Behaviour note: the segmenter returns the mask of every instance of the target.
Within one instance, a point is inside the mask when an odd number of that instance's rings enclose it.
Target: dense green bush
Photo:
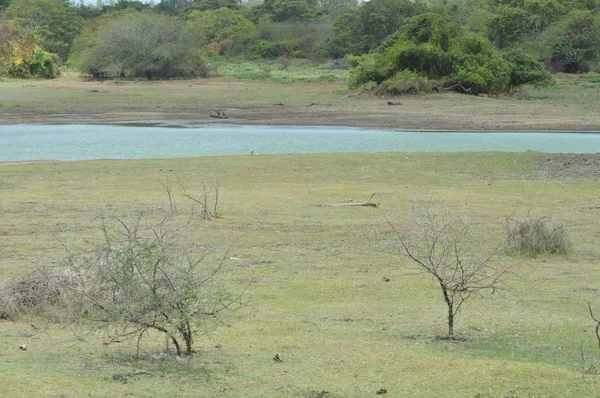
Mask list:
[[[351,74],[350,87],[359,87],[370,81],[381,84],[380,92],[386,92],[395,94],[415,92],[415,90],[428,91],[432,86],[431,81],[441,81],[448,85],[459,84],[475,94],[483,93],[496,94],[528,83],[541,85],[551,81],[543,64],[519,50],[506,53],[504,57],[496,50],[490,41],[481,35],[458,28],[438,14],[426,13],[412,18],[399,33],[393,37],[395,43],[385,42],[381,53],[352,58],[355,68]],[[421,80],[417,79],[415,75],[407,75],[408,71],[419,76]]]
[[[81,32],[82,28],[83,20],[67,2],[59,0],[13,0],[9,7],[5,10],[4,18],[13,22],[24,29],[32,32],[39,37],[39,44],[45,51],[58,54],[63,61],[68,57],[71,45],[76,36]]]
[[[33,34],[24,32],[21,28],[13,24],[7,23],[0,23],[0,76],[4,75],[17,78],[30,78],[34,77],[49,78],[55,78],[61,73],[56,62],[56,56],[45,51],[38,45]]]
[[[444,84],[441,81],[429,79],[415,72],[407,70],[402,70],[392,77],[384,81],[377,87],[376,92],[378,94],[403,95],[411,95],[426,92],[431,92],[434,88]]]
[[[372,82],[379,84],[383,82],[386,78],[380,73],[380,69],[378,65],[378,55],[374,54],[367,54],[359,56],[347,56],[347,60],[353,67],[350,73],[349,82],[350,88],[358,88],[367,83]]]
[[[509,63],[510,71],[510,80],[509,84],[510,88],[515,88],[527,84],[535,86],[545,86],[553,82],[552,76],[543,63],[534,56],[527,54],[523,49],[514,49],[504,53],[503,56],[504,60]]]
[[[199,36],[204,43],[218,42],[229,38],[244,37],[253,35],[256,29],[253,23],[248,20],[238,11],[225,7],[215,10],[198,11],[194,10],[187,14],[185,18],[189,28]]]
[[[510,69],[508,64],[494,48],[490,42],[485,38],[476,34],[468,32],[459,40],[452,52],[453,61],[452,64],[452,71],[450,78],[451,83],[460,84],[470,89],[475,93],[485,93],[496,94],[508,90],[510,78]]]
[[[205,65],[200,61],[198,41],[186,26],[185,22],[174,17],[153,13],[127,10],[120,13],[108,14],[89,23],[85,31],[75,42],[73,48],[72,64],[84,72],[100,78],[137,77],[153,79],[202,76],[206,74]]]
[[[329,55],[335,58],[339,58],[349,54],[354,55],[364,54],[379,47],[388,36],[394,34],[408,19],[425,11],[426,7],[421,1],[401,0],[372,0],[368,2],[363,2],[357,7],[339,16],[333,23],[333,34],[327,44]]]
[[[547,45],[551,50],[549,62],[552,71],[573,73],[578,72],[586,72],[595,69],[600,63],[600,16],[590,11],[576,11],[571,14],[563,21],[559,24],[555,26],[548,32]]]

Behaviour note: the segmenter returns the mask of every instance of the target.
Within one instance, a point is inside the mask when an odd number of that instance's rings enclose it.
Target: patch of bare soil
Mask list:
[[[595,154],[550,154],[546,156],[537,158],[531,161],[549,177],[568,178],[581,178],[600,179],[600,153]]]

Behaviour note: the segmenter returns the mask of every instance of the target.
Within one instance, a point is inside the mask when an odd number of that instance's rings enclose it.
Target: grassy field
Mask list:
[[[600,227],[598,185],[592,173],[554,175],[543,165],[549,154],[456,154],[382,153],[366,154],[251,156],[162,160],[59,162],[0,165],[0,279],[20,275],[36,266],[59,262],[64,255],[56,237],[67,236],[73,249],[85,249],[98,233],[97,217],[105,208],[126,215],[143,208],[166,205],[166,196],[159,182],[177,176],[189,190],[217,174],[221,182],[221,210],[225,218],[205,222],[197,232],[197,240],[235,244],[228,266],[228,282],[233,290],[253,281],[246,295],[249,305],[227,316],[225,325],[197,342],[198,356],[184,360],[161,354],[165,343],[158,337],[143,340],[141,358],[135,358],[135,342],[105,345],[105,335],[91,336],[84,342],[75,339],[70,329],[36,319],[19,322],[0,321],[0,376],[4,396],[367,397],[384,387],[389,397],[591,397],[600,395],[600,375],[581,373],[581,344],[589,359],[600,357],[585,302],[597,296]],[[431,278],[414,272],[407,260],[381,253],[371,239],[373,229],[384,221],[384,214],[400,214],[406,221],[411,200],[432,196],[458,208],[466,204],[472,217],[480,222],[489,242],[500,238],[504,215],[545,215],[568,228],[575,250],[569,257],[542,257],[535,259],[505,258],[522,263],[518,270],[528,283],[515,284],[516,294],[480,298],[465,307],[458,320],[457,332],[469,337],[469,342],[440,342],[434,337],[445,332],[445,305]],[[311,204],[368,199],[374,192],[381,208],[353,207],[316,207]],[[276,352],[284,359],[280,364],[271,359]],[[28,351],[19,351],[18,345],[27,343]]]

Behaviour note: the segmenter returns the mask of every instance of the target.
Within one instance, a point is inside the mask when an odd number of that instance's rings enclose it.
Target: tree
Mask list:
[[[500,261],[498,256],[503,250],[505,243],[487,251],[482,250],[483,244],[473,236],[477,225],[467,219],[467,215],[463,212],[458,216],[453,216],[445,204],[431,199],[422,204],[413,201],[411,221],[398,226],[388,219],[387,226],[391,233],[381,237],[386,252],[406,257],[420,271],[430,276],[440,289],[447,309],[448,336],[455,336],[455,320],[464,303],[485,292],[493,293],[506,286],[513,273],[513,266],[504,259]]]
[[[83,24],[83,20],[69,4],[61,0],[13,0],[9,7],[5,10],[5,18],[12,21],[23,28],[31,31],[41,38],[40,45],[45,50],[59,55],[63,61],[68,57],[71,45],[76,36],[81,32]]]
[[[37,43],[35,36],[30,32],[26,32],[18,26],[13,24],[0,22],[0,76],[6,75],[11,77],[22,78],[52,78],[56,77],[61,73],[56,63],[55,56],[43,50]]]
[[[195,10],[189,13],[186,17],[188,27],[199,35],[205,43],[218,42],[227,38],[231,38],[239,35],[247,37],[253,35],[256,29],[253,23],[248,20],[239,12],[229,8],[221,8],[216,10],[197,11]]]
[[[356,59],[356,70],[351,73],[350,86],[358,87],[366,83],[365,79],[370,78],[378,84],[385,83],[384,87],[396,87],[404,85],[401,79],[408,78],[414,79],[414,75],[405,71],[416,72],[421,78],[440,81],[437,86],[458,87],[467,92],[474,94],[488,93],[493,94],[511,90],[523,84],[547,84],[551,82],[543,65],[533,57],[527,57],[522,53],[506,53],[509,58],[504,58],[485,37],[465,29],[460,29],[437,13],[424,13],[414,17],[380,47],[383,51]],[[431,87],[431,84],[419,84],[418,87]]]
[[[503,6],[496,9],[496,14],[491,20],[489,24],[489,37],[496,45],[500,49],[519,43],[524,40],[527,34],[531,32],[529,15],[526,10],[517,7]]]
[[[364,54],[378,47],[386,38],[394,33],[413,16],[427,11],[422,2],[406,0],[372,0],[368,2],[363,2],[358,6],[339,16],[333,23],[333,34],[328,45],[331,56],[340,57],[348,54],[355,55]]]
[[[510,88],[515,88],[527,84],[535,86],[545,86],[551,84],[553,80],[552,76],[543,63],[533,55],[527,54],[523,49],[514,49],[506,52],[502,55],[504,59],[509,65],[511,71],[509,84]]]
[[[587,11],[574,11],[567,18],[551,28],[547,34],[547,46],[550,50],[549,62],[552,70],[570,73],[583,72],[587,72],[593,69],[596,65],[600,64],[600,17],[595,13]]]
[[[161,0],[159,4],[156,7],[159,11],[167,14],[176,15],[182,12],[191,4],[191,0]]]
[[[241,1],[237,0],[199,0],[189,3],[185,11],[187,13],[194,11],[200,11],[215,10],[223,8],[228,8],[234,10],[238,10],[242,8]]]
[[[137,12],[133,10],[126,10],[119,13],[107,14],[97,20],[93,20],[88,23],[84,32],[73,44],[73,55],[70,61],[82,71],[100,78],[138,77],[150,79],[203,76],[205,71],[198,57],[198,39],[189,30],[184,21],[174,17],[150,12]]]
[[[358,3],[356,0],[317,0],[316,3],[316,7],[319,13],[324,14],[327,18],[330,23],[342,14],[351,10],[356,7],[357,7]]]
[[[316,16],[316,9],[305,0],[265,0],[264,5],[266,13],[271,15],[272,19],[277,22],[294,21],[308,21],[314,19]]]
[[[108,329],[113,336],[138,336],[138,343],[148,331],[153,330],[164,334],[174,344],[177,355],[193,355],[195,338],[199,334],[207,333],[220,323],[219,317],[223,311],[230,310],[242,304],[241,299],[246,287],[236,294],[230,293],[219,279],[225,269],[228,249],[220,249],[214,246],[191,243],[187,234],[194,229],[194,218],[188,214],[169,213],[156,221],[144,212],[133,218],[103,217],[102,228],[103,239],[96,249],[79,255],[70,255],[64,275],[69,276],[62,291],[67,291],[64,306],[68,313],[64,318],[71,322],[98,325]]]

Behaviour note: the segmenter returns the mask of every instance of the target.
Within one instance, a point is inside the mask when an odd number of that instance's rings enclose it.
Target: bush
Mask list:
[[[441,84],[439,81],[429,79],[409,70],[405,70],[398,73],[393,77],[384,81],[376,90],[376,94],[403,95],[413,95],[427,92],[431,92],[433,88]]]
[[[591,12],[581,11],[571,13],[562,23],[548,30],[546,47],[550,48],[551,53],[548,62],[552,70],[556,72],[565,72],[569,73],[586,72],[593,70],[600,62],[600,17]]]
[[[354,66],[350,73],[349,84],[350,88],[357,88],[366,84],[369,82],[374,82],[378,84],[384,80],[384,76],[379,71],[376,54],[368,54],[360,56],[348,56],[347,61]]]
[[[538,217],[536,218],[528,218],[521,220],[508,219],[506,225],[508,245],[508,252],[518,253],[535,257],[543,254],[566,255],[570,253],[572,249],[572,245],[567,233],[566,228],[562,225],[554,226],[549,224],[548,218],[544,217]]]
[[[34,77],[49,78],[56,78],[60,73],[56,57],[40,48],[32,34],[24,32],[19,26],[6,23],[0,23],[0,75],[6,75],[10,77],[21,78],[30,78]]]
[[[69,288],[73,285],[73,281],[72,277],[63,272],[57,272],[51,269],[45,268],[38,268],[38,269],[23,277],[6,282],[0,283],[0,319],[15,320],[22,316],[31,315],[42,315],[47,319],[51,318],[49,315],[49,308],[57,304],[66,297]]]
[[[543,63],[541,62],[535,57],[526,53],[521,49],[516,49],[505,52],[503,55],[504,60],[509,63],[510,71],[510,80],[509,85],[511,88],[518,87],[522,85],[529,84],[537,87],[550,85],[553,81],[552,76]]]
[[[158,79],[201,76],[207,74],[199,60],[197,41],[184,22],[176,18],[154,13],[127,10],[119,13],[108,14],[88,24],[85,31],[74,43],[71,62],[82,71],[98,78],[140,77],[150,79]]]

